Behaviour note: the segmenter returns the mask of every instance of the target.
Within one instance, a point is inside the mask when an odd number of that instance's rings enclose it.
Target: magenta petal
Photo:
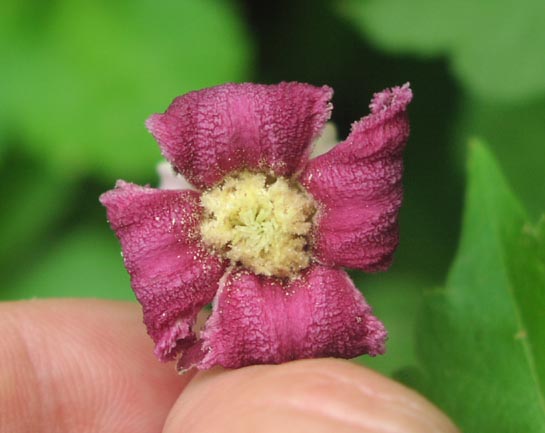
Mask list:
[[[310,161],[301,178],[301,182],[322,206],[314,234],[314,252],[319,262],[331,266],[340,266],[370,271],[384,270],[389,266],[398,243],[398,214],[402,201],[402,176],[403,168],[402,153],[409,135],[409,125],[406,108],[412,98],[412,91],[407,84],[375,94],[370,106],[372,113],[354,124],[348,138],[329,152]]]
[[[289,176],[298,171],[306,164],[312,141],[317,137],[330,116],[332,91],[328,86],[316,87],[301,83],[289,82],[276,85],[238,84],[228,84],[189,93],[176,98],[164,114],[155,114],[148,119],[147,126],[158,142],[165,157],[194,185],[202,189],[209,187],[221,180],[224,175],[232,171],[244,168],[259,170],[272,170],[278,175]]]
[[[231,368],[236,368],[251,364],[280,363],[296,359],[322,357],[335,357],[350,358],[363,354],[375,355],[383,353],[387,334],[381,322],[373,315],[370,307],[344,271],[318,266],[314,266],[303,273],[300,278],[283,284],[279,279],[257,276],[246,271],[236,271],[226,277],[222,284],[215,300],[214,310],[202,334],[202,341],[180,359],[179,368],[186,369],[194,365],[203,370],[218,365]]]
[[[145,324],[150,335],[156,343],[155,354],[163,361],[173,359],[177,353],[196,341],[192,328],[199,310],[213,299],[225,267],[219,259],[208,254],[200,248],[197,225],[200,219],[199,194],[193,191],[159,190],[118,181],[115,189],[107,192],[100,197],[101,203],[106,207],[109,221],[121,243],[125,265],[131,277],[132,288],[143,307]]]

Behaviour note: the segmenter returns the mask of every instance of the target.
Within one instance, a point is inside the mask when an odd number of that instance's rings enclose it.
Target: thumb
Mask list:
[[[324,359],[298,361],[276,366],[256,366],[230,371],[218,369],[197,375],[180,397],[170,413],[163,433],[194,432],[235,433],[302,432],[325,433],[385,432],[454,433],[458,431],[446,416],[426,400],[415,392],[370,370],[346,361]]]

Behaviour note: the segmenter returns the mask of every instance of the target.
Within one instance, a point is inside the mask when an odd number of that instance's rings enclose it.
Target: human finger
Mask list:
[[[43,432],[101,432],[132,433],[160,431],[170,408],[191,376],[180,377],[175,374],[173,366],[160,364],[153,356],[152,342],[146,335],[138,305],[132,303],[91,300],[35,300],[0,304],[0,433]]]
[[[417,393],[373,371],[346,361],[326,359],[322,360],[303,360],[276,366],[256,366],[230,371],[218,369],[197,375],[187,387],[176,403],[165,425],[164,433],[228,432],[233,433],[311,432],[316,433],[396,432],[411,433],[457,433],[456,429],[449,419],[430,403]]]

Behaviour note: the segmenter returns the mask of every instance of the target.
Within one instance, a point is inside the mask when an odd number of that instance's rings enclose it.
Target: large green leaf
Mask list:
[[[466,433],[502,432],[506,433],[545,432],[545,263],[544,256],[545,240],[543,223],[536,228],[527,223],[525,213],[511,192],[491,155],[483,144],[473,143],[470,150],[469,175],[462,238],[458,253],[447,279],[446,288],[428,293],[425,299],[425,307],[418,326],[418,354],[422,369],[421,374],[409,377],[409,381],[447,411]]]
[[[156,145],[144,127],[144,121],[151,113],[164,111],[174,97],[188,91],[228,81],[242,80],[248,76],[250,48],[241,20],[229,0],[168,0],[157,2],[150,0],[93,1],[75,0],[60,0],[52,3],[35,0],[5,0],[0,7],[0,53],[2,60],[0,123],[0,132],[8,127],[33,154],[60,171],[69,173],[94,172],[110,178],[116,177],[133,178],[151,173],[160,156]]]
[[[347,15],[362,31],[383,48],[398,52],[408,52],[426,56],[445,55],[449,58],[455,73],[477,95],[507,100],[526,99],[545,94],[545,8],[542,0],[523,0],[516,2],[509,0],[446,0],[442,1],[426,0],[346,0],[343,4]]]

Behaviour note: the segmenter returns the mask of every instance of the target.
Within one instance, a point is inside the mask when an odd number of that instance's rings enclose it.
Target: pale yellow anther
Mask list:
[[[202,240],[223,256],[261,275],[283,277],[293,275],[310,264],[310,256],[307,237],[311,229],[311,221],[316,209],[313,201],[300,186],[283,177],[271,178],[267,174],[244,171],[237,174],[229,176],[218,186],[202,194],[201,203],[204,209],[204,217],[201,226]]]

